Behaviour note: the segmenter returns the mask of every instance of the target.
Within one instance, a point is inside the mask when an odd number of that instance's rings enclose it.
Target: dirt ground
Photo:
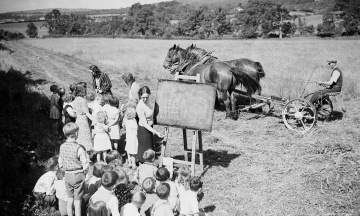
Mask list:
[[[304,135],[292,132],[285,128],[280,115],[282,108],[276,106],[276,113],[272,115],[242,112],[239,119],[235,121],[225,118],[225,113],[221,111],[215,111],[212,132],[203,133],[204,157],[205,171],[203,176],[204,186],[204,196],[199,206],[211,215],[351,215],[360,215],[359,199],[360,179],[359,171],[360,163],[359,149],[360,133],[360,99],[354,99],[346,102],[336,98],[332,98],[334,105],[334,116],[327,122],[319,122],[314,129]],[[49,93],[48,88],[54,82],[64,86],[84,80],[90,84],[89,62],[17,42],[12,42],[6,44],[13,52],[9,56],[34,79],[42,79],[50,81],[43,86],[39,86],[38,90]],[[182,158],[182,134],[180,129],[170,128],[169,140],[166,154],[176,158]],[[121,79],[121,73],[113,82],[115,93],[121,98],[126,97],[128,89]],[[157,80],[145,81],[154,88]],[[142,83],[146,80],[138,80]],[[163,127],[155,126],[160,129]]]

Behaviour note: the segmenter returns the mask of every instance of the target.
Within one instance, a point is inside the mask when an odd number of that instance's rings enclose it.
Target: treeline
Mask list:
[[[10,40],[14,40],[23,39],[26,37],[21,33],[15,32],[11,32],[6,30],[0,29],[0,41],[3,40],[9,41]]]
[[[45,16],[47,27],[50,35],[55,36],[63,35],[72,36],[91,36],[102,35],[106,36],[153,37],[157,38],[188,37],[200,39],[212,39],[228,37],[242,38],[273,37],[290,36],[296,34],[313,34],[317,29],[317,35],[321,36],[348,35],[359,34],[359,16],[360,12],[353,8],[358,5],[360,1],[354,0],[335,0],[335,5],[324,16],[323,24],[316,26],[308,26],[298,18],[290,16],[287,8],[280,4],[269,1],[256,0],[250,1],[245,5],[239,5],[234,8],[229,7],[212,9],[206,6],[202,6],[198,8],[194,8],[190,5],[185,5],[176,1],[164,2],[157,4],[147,4],[143,5],[136,3],[129,8],[128,13],[109,17],[94,17],[78,14],[61,14],[59,10],[53,10]],[[341,14],[334,14],[333,10],[343,10]],[[343,22],[338,22],[340,18]]]

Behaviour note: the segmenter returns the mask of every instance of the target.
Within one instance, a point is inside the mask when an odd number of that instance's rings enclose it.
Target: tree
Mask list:
[[[317,28],[318,33],[317,34],[322,37],[329,37],[334,35],[335,33],[335,29],[334,16],[331,12],[327,12],[323,17],[323,23],[318,25]]]
[[[340,15],[343,20],[342,25],[345,29],[347,35],[352,35],[359,34],[360,32],[360,1],[358,0],[336,0],[336,3],[334,9],[337,10],[343,11],[344,12]]]
[[[251,1],[245,6],[244,10],[239,13],[237,17],[238,21],[238,25],[240,25],[241,32],[246,32],[246,36],[242,35],[245,37],[255,37],[259,32],[265,37],[272,31],[279,31],[280,36],[283,33],[281,29],[284,20],[290,19],[289,11],[285,8],[284,8],[279,4],[275,4],[269,1]]]
[[[38,35],[38,30],[34,23],[32,22],[30,22],[27,26],[26,34],[30,37],[28,38],[36,38]]]

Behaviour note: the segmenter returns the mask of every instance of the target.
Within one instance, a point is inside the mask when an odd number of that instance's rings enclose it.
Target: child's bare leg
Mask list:
[[[81,200],[74,200],[75,215],[76,216],[81,216]]]
[[[74,202],[73,198],[68,198],[67,203],[67,212],[68,216],[73,216],[73,200]]]
[[[114,149],[112,150],[118,150],[118,145],[117,141],[115,142],[114,143]]]
[[[97,155],[97,162],[100,162],[100,152],[98,152]]]
[[[105,163],[106,155],[107,155],[106,151],[103,151],[103,159]]]
[[[127,162],[129,167],[132,166],[131,157],[129,153],[127,153],[128,158],[127,156],[128,160]]]
[[[133,167],[136,167],[135,159],[135,155],[132,155],[131,158],[131,163]]]

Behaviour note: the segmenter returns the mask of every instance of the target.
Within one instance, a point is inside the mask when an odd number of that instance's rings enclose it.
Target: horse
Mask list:
[[[200,73],[200,81],[204,83],[214,83],[217,85],[218,99],[220,99],[224,102],[226,109],[226,117],[229,117],[235,120],[239,117],[236,111],[236,98],[234,94],[234,90],[239,84],[243,85],[249,95],[250,95],[262,88],[260,84],[250,76],[238,68],[229,66],[229,65],[223,62],[205,63],[197,60],[194,55],[175,45],[169,49],[163,64],[164,69],[170,69],[171,73],[180,72],[189,76],[195,76]],[[171,71],[171,67],[176,64],[180,65],[175,69]]]

